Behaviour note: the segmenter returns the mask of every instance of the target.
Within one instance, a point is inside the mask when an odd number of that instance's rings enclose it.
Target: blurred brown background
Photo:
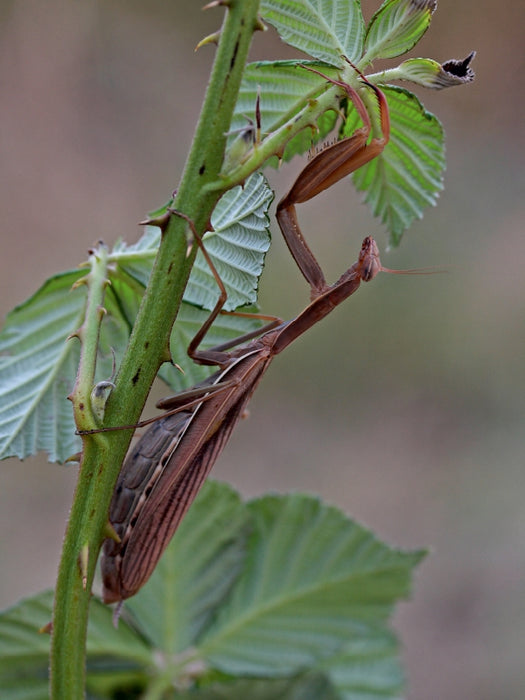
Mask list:
[[[213,473],[252,497],[269,489],[313,491],[363,521],[388,542],[403,547],[432,546],[433,553],[419,569],[412,602],[401,605],[394,622],[403,640],[412,700],[511,700],[525,696],[525,538],[524,345],[525,337],[523,125],[524,13],[520,0],[495,3],[488,0],[440,0],[432,26],[413,54],[444,60],[477,50],[475,84],[439,93],[418,91],[427,109],[438,114],[447,130],[448,171],[439,204],[407,233],[400,249],[383,255],[383,264],[398,268],[445,265],[450,274],[411,278],[382,275],[277,360],[251,403],[251,418],[240,425]],[[50,274],[76,266],[96,239],[134,241],[141,234],[135,223],[149,210],[164,202],[179,180],[215,49],[192,50],[200,38],[218,28],[222,11],[201,12],[201,2],[124,1],[2,0],[0,7],[0,104],[1,316],[30,295]],[[77,469],[48,464],[42,456],[19,463],[12,459],[0,465],[0,608],[52,584]],[[384,250],[387,238],[346,181],[298,210],[303,229],[333,280],[354,257],[364,234],[373,233]],[[274,227],[274,242],[262,288],[262,309],[288,317],[304,306],[308,294]],[[255,37],[253,59],[296,56],[271,30]],[[302,165],[297,160],[269,176],[281,196]],[[367,19],[380,3],[362,2]]]

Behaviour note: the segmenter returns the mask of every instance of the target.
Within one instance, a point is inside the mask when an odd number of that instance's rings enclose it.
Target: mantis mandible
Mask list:
[[[365,238],[357,261],[332,286],[326,283],[323,272],[300,231],[294,205],[306,201],[378,155],[388,140],[389,122],[386,101],[380,90],[372,85],[379,103],[383,135],[368,142],[371,128],[368,113],[356,90],[343,82],[328,79],[344,89],[361,116],[364,126],[350,137],[331,146],[314,157],[303,170],[288,193],[277,206],[277,219],[286,242],[300,270],[311,287],[311,302],[297,317],[287,322],[276,319],[257,331],[211,349],[198,349],[208,330],[221,311],[226,299],[225,288],[209,257],[191,220],[183,213],[171,209],[170,215],[178,215],[186,220],[212,271],[220,290],[220,296],[211,314],[188,346],[188,354],[196,363],[219,366],[217,372],[194,388],[158,402],[157,407],[169,410],[138,441],[124,462],[110,506],[110,520],[120,540],[105,539],[102,562],[103,598],[106,603],[120,602],[136,593],[146,582],[229,438],[263,375],[276,355],[355,292],[363,281],[370,281],[381,271],[396,272],[382,267],[376,242],[370,237]]]

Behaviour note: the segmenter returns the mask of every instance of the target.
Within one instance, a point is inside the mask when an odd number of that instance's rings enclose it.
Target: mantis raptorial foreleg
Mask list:
[[[389,139],[390,126],[387,102],[381,90],[367,81],[361,76],[367,86],[374,90],[379,105],[382,134],[369,140],[371,129],[371,121],[366,107],[356,89],[344,82],[323,76],[332,83],[343,88],[353,103],[364,125],[352,135],[324,149],[306,165],[287,194],[278,204],[276,214],[279,225],[289,249],[303,275],[310,285],[312,299],[321,294],[327,289],[327,284],[320,266],[305,240],[298,224],[295,205],[307,201],[378,156],[383,150]],[[318,70],[308,69],[323,75]]]

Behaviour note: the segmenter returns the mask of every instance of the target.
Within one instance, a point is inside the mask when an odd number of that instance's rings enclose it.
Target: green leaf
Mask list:
[[[34,700],[48,698],[48,675],[50,634],[38,632],[52,619],[53,591],[46,591],[21,601],[11,608],[0,613],[0,684],[2,700]],[[151,650],[125,622],[121,621],[118,630],[113,627],[111,610],[97,600],[92,600],[87,642],[89,658],[88,674],[95,669],[98,677],[106,675],[110,681],[120,660],[124,659],[129,674],[132,669],[145,668],[152,663]],[[103,665],[96,660],[104,660]]]
[[[10,312],[0,335],[0,459],[15,455],[22,459],[41,450],[47,451],[49,460],[63,462],[80,449],[80,439],[76,437],[73,416],[67,397],[74,385],[79,360],[79,344],[76,339],[65,341],[83,322],[86,295],[85,286],[72,290],[72,286],[84,273],[80,269],[52,277],[27,301]],[[219,202],[211,222],[217,229],[207,236],[206,244],[225,284],[229,297],[228,304],[250,304],[256,300],[258,280],[270,241],[267,213],[273,194],[262,175],[256,174],[248,179],[244,188],[233,188]],[[159,228],[147,227],[143,237],[133,246],[118,242],[110,256],[111,265],[110,281],[105,300],[106,313],[101,328],[99,356],[97,366],[97,381],[110,378],[112,372],[114,352],[117,365],[124,351],[156,255],[160,234]],[[198,261],[185,299],[212,309],[218,294],[217,286],[202,257]],[[188,329],[200,325],[207,314],[187,302],[184,306],[185,328],[175,326],[173,348],[185,336],[184,344],[176,347],[175,361],[188,368],[191,364],[186,357]],[[221,316],[210,338],[216,344],[254,329],[257,324],[253,320],[240,318],[234,321]],[[163,376],[172,377],[174,388],[182,385],[174,370],[164,368]],[[210,372],[205,370],[194,373],[202,379]]]
[[[361,56],[364,32],[364,23],[359,0],[276,0],[261,0],[260,11],[262,18],[275,27],[283,41],[311,56],[336,66],[343,66],[342,55],[354,61]]]
[[[326,89],[327,83],[322,77],[300,66],[311,66],[331,77],[337,77],[338,73],[332,66],[315,61],[302,61],[300,65],[295,61],[254,62],[247,65],[243,78],[232,122],[232,135],[229,142],[233,142],[233,133],[245,127],[248,119],[253,120],[257,98],[259,95],[261,115],[261,130],[263,136],[272,133],[288,121],[293,120],[308,100],[319,94],[320,89]],[[334,127],[337,117],[336,111],[327,111],[317,121],[317,131],[305,129],[287,143],[282,157],[283,161],[289,161],[294,155],[305,153],[315,143],[326,136]],[[270,160],[271,165],[278,166],[278,158]]]
[[[411,570],[423,556],[422,552],[405,553],[389,549],[364,528],[349,520],[336,509],[322,505],[316,498],[296,494],[286,497],[266,497],[248,504],[254,520],[254,531],[250,539],[246,566],[227,603],[220,611],[215,623],[204,635],[200,647],[209,663],[229,674],[267,676],[288,675],[305,668],[314,669],[332,656],[340,654],[349,642],[366,639],[382,632],[390,638],[390,634],[384,626],[397,600],[408,595]]]
[[[403,233],[416,218],[421,218],[426,207],[434,204],[442,187],[445,162],[443,127],[435,116],[426,111],[415,95],[402,88],[393,86],[381,86],[389,104],[391,127],[390,140],[382,154],[352,175],[357,190],[366,192],[365,200],[373,212],[386,226],[390,234],[390,246],[399,245]],[[354,109],[349,115],[344,127],[344,133],[352,134],[359,122]]]
[[[145,668],[152,663],[152,649],[141,636],[129,625],[125,619],[119,621],[118,628],[115,627],[111,609],[95,597],[90,604],[90,611],[87,641],[87,649],[89,666],[101,668],[98,660],[112,659],[121,661],[125,660],[130,668],[133,666]]]
[[[244,562],[247,530],[250,523],[249,516],[237,493],[226,485],[208,481],[203,487],[147,584],[137,595],[127,601],[125,607],[131,614],[134,624],[144,638],[148,639],[152,646],[168,654],[175,654],[193,645],[227,595],[238,576]]]
[[[22,679],[14,678],[2,680],[1,690],[3,700],[49,700],[49,684],[47,678],[38,677],[38,674],[33,677],[23,677]]]
[[[274,196],[265,179],[260,173],[256,173],[248,179],[243,188],[236,187],[226,193],[219,201],[213,213],[211,220],[213,230],[204,236],[206,248],[226,289],[228,297],[224,309],[231,310],[251,304],[242,311],[255,314],[259,278],[263,269],[265,255],[270,245],[269,219],[267,213]],[[170,345],[173,362],[182,369],[182,374],[174,365],[165,364],[159,374],[174,392],[194,385],[209,376],[216,369],[195,364],[187,355],[188,345],[206,320],[219,295],[218,285],[203,255],[199,250],[183,299],[179,314],[171,336]],[[261,321],[240,316],[219,315],[205,338],[202,348],[211,347],[236,338],[261,326]]]
[[[416,44],[428,28],[433,13],[437,4],[437,0],[386,0],[379,10],[374,14],[367,29],[365,41],[365,54],[363,62],[370,63],[379,58],[391,58],[406,53]]]

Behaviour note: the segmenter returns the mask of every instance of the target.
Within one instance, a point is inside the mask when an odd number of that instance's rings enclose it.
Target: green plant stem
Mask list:
[[[317,121],[322,114],[331,109],[337,110],[339,106],[339,96],[342,90],[332,87],[328,87],[325,93],[310,101],[302,110],[265,138],[261,143],[257,144],[241,164],[234,168],[230,172],[224,173],[222,179],[218,182],[212,182],[207,186],[211,191],[224,186],[231,187],[246,179],[251,173],[257,170],[272,156],[283,152],[286,145],[293,137],[309,126],[313,131],[317,130]]]
[[[85,683],[85,647],[89,603],[96,562],[101,543],[106,535],[107,515],[112,492],[133,431],[117,431],[85,437],[83,455],[77,487],[65,539],[56,585],[51,654],[51,697],[58,700],[83,698]],[[186,221],[173,216],[164,232],[148,287],[124,358],[106,407],[104,425],[131,424],[137,422],[152,383],[160,366],[169,356],[169,337],[196,252],[195,248],[187,255]],[[198,231],[204,231],[217,199],[227,187],[213,191],[204,187],[218,180],[225,147],[225,135],[228,131],[252,35],[257,23],[258,0],[230,0],[219,43],[212,73],[191,151],[179,187],[175,206],[193,219]],[[88,552],[87,569],[82,571],[78,563],[83,550]]]
[[[283,115],[283,124],[268,135],[247,154],[240,164],[228,171],[222,173],[221,181],[212,183],[208,186],[210,190],[226,185],[230,187],[245,179],[253,172],[261,168],[266,161],[272,156],[283,152],[286,144],[307,127],[316,132],[318,119],[329,110],[339,111],[341,96],[345,94],[340,86],[334,86],[327,82],[322,82],[310,91],[315,96],[305,96],[307,101],[304,107],[296,113]],[[381,131],[378,124],[377,111],[374,99],[370,97],[353,68],[337,69],[327,69],[327,79],[329,73],[341,80],[346,81],[350,86],[359,91],[364,101],[367,105],[375,133],[380,135]]]

